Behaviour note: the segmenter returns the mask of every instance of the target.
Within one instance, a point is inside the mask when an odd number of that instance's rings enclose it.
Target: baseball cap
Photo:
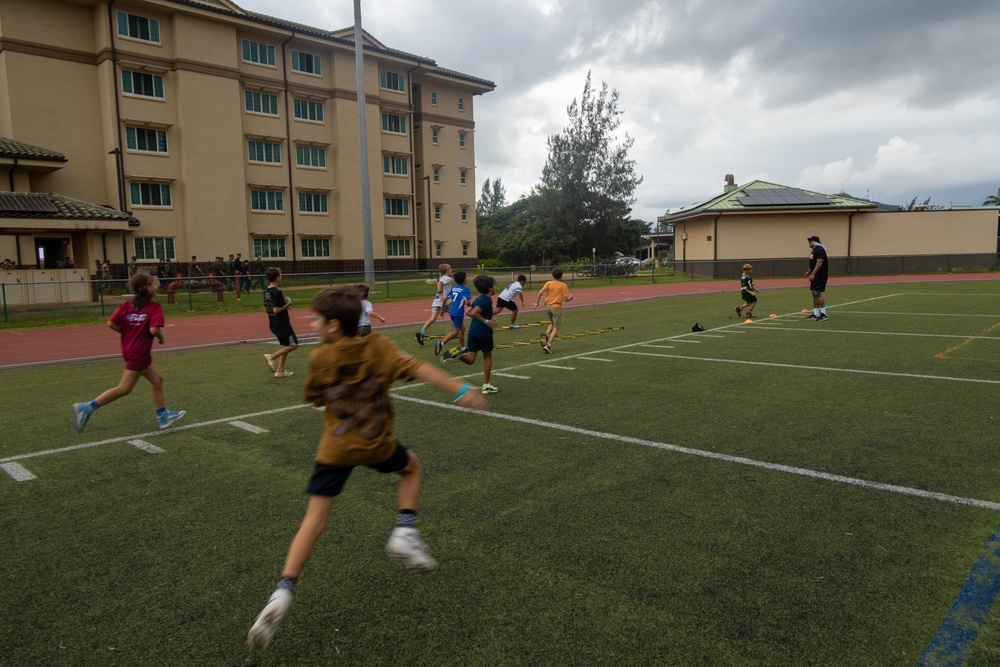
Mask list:
[[[814,242],[820,242],[820,237],[814,235],[809,237],[808,237],[807,241]]]

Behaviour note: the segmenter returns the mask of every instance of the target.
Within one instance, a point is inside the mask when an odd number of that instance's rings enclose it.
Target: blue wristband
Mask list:
[[[456,393],[454,397],[453,402],[458,402],[460,399],[467,391],[471,385],[471,382],[466,382],[462,388]]]

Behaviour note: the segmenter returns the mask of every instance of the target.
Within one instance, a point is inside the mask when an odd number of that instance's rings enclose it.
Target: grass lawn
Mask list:
[[[969,623],[976,641],[921,659],[1000,524],[1000,457],[996,455],[997,393],[1000,388],[1000,282],[833,287],[829,322],[804,321],[805,290],[768,290],[761,280],[760,320],[748,325],[733,312],[734,294],[699,295],[567,310],[552,356],[541,354],[537,326],[498,331],[490,413],[465,413],[429,386],[395,386],[396,433],[425,463],[420,530],[441,569],[428,575],[411,575],[383,552],[394,518],[396,480],[364,469],[353,474],[298,586],[294,605],[267,652],[252,655],[242,642],[270,593],[305,506],[304,490],[321,428],[321,413],[300,404],[310,345],[288,358],[294,377],[279,381],[268,374],[260,355],[275,348],[262,344],[156,355],[170,407],[189,411],[176,429],[156,431],[146,386],[96,413],[82,436],[72,430],[69,406],[118,382],[120,360],[10,370],[0,373],[0,396],[7,416],[0,448],[0,570],[5,584],[0,613],[0,664],[87,665],[873,665],[1000,664],[1000,621],[995,610],[982,624]],[[387,331],[405,350],[436,363],[402,328]],[[482,366],[449,362],[444,368],[480,383]],[[11,463],[31,479],[14,482]],[[708,331],[690,333],[696,320]]]

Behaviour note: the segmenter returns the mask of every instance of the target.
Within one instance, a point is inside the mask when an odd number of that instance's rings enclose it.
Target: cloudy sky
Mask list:
[[[363,28],[389,47],[431,58],[442,66],[496,82],[496,91],[475,98],[477,189],[485,178],[501,179],[512,202],[537,183],[547,156],[546,138],[567,126],[566,106],[581,95],[588,70],[596,86],[603,82],[619,92],[624,131],[635,139],[631,154],[643,179],[632,216],[647,220],[722,192],[725,174],[734,173],[737,184],[757,179],[828,193],[846,192],[890,204],[905,204],[915,197],[942,205],[977,205],[1000,188],[1000,7],[998,0],[648,0],[506,0],[500,3],[463,0],[362,0]],[[338,29],[354,25],[353,0],[235,0],[241,7],[321,28]]]

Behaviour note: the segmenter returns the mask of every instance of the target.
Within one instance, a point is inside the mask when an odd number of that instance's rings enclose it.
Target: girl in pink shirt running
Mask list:
[[[144,377],[152,386],[151,394],[159,428],[165,429],[185,415],[185,411],[171,411],[166,408],[163,390],[163,379],[152,363],[151,348],[154,337],[162,345],[164,341],[162,329],[165,323],[164,313],[162,305],[152,300],[157,293],[157,282],[154,276],[144,273],[136,273],[129,281],[130,291],[135,295],[132,299],[121,304],[108,321],[108,327],[121,335],[122,353],[126,363],[125,371],[117,386],[106,391],[92,401],[72,404],[74,426],[78,434],[82,432],[89,418],[97,409],[129,394],[137,383],[140,377]]]

